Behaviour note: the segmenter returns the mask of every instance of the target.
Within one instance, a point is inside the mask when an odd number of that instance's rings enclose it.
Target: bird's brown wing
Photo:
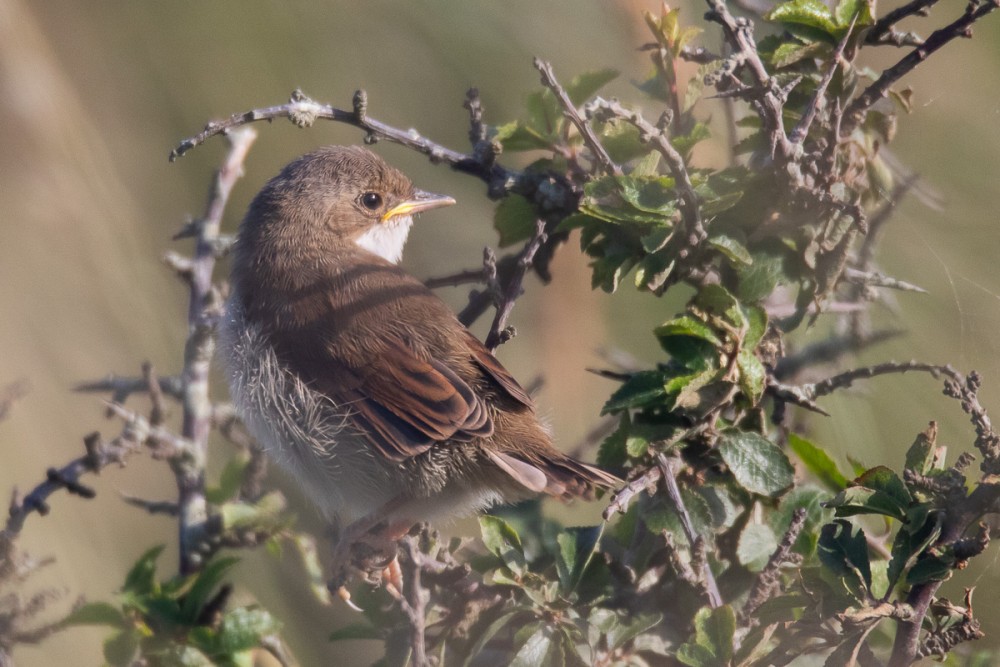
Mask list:
[[[474,335],[466,329],[464,340],[466,346],[476,365],[509,396],[526,407],[534,408],[533,402],[528,394],[513,377]]]
[[[467,383],[445,364],[435,359],[423,359],[399,339],[390,339],[378,355],[364,368],[342,369],[336,382],[321,383],[320,388],[336,402],[350,408],[350,417],[378,450],[389,459],[400,460],[418,455],[437,443],[451,440],[464,441],[492,435],[493,427],[486,404]],[[345,375],[351,376],[351,381],[345,382]]]

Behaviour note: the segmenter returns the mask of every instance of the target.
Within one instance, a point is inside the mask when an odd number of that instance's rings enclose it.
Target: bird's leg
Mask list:
[[[348,525],[339,531],[333,550],[331,567],[333,576],[328,584],[328,588],[350,604],[350,595],[345,587],[352,568],[361,572],[366,580],[372,583],[384,582],[391,593],[398,594],[402,589],[402,575],[397,559],[398,542],[413,525],[413,521],[384,519],[404,503],[404,498],[398,497],[391,500],[374,512]]]

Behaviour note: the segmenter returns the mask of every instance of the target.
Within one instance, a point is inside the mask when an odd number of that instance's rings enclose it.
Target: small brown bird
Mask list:
[[[407,177],[368,150],[358,147],[326,147],[292,161],[256,195],[240,228],[233,255],[231,296],[220,334],[220,347],[239,414],[273,459],[290,471],[327,518],[347,527],[342,534],[342,543],[376,529],[395,539],[416,522],[472,513],[498,503],[516,501],[541,493],[571,498],[617,484],[616,477],[570,458],[553,447],[528,394],[436,295],[397,265],[415,213],[455,203],[453,198],[417,191]]]

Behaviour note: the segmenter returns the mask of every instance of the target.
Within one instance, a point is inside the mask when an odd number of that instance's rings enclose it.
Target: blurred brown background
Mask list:
[[[28,489],[43,478],[45,468],[80,455],[82,435],[95,429],[116,433],[95,397],[71,393],[72,384],[109,373],[135,374],[146,358],[164,374],[178,370],[184,337],[185,292],[158,260],[187,214],[200,214],[210,175],[225,149],[218,139],[169,165],[168,150],[211,118],[284,101],[296,86],[322,101],[346,107],[356,87],[368,89],[370,115],[465,151],[467,147],[464,91],[479,86],[490,122],[501,123],[519,115],[525,95],[539,84],[530,56],[548,58],[565,81],[583,70],[612,66],[624,73],[608,90],[626,100],[641,100],[629,81],[644,78],[648,66],[635,47],[645,39],[640,10],[659,8],[653,0],[466,1],[270,2],[103,2],[0,0],[0,384],[26,376],[34,389],[0,428],[0,495],[13,486]],[[950,45],[907,81],[917,90],[914,115],[901,119],[896,151],[948,200],[942,212],[908,200],[891,223],[883,245],[884,270],[932,290],[929,296],[900,295],[896,311],[881,311],[880,322],[908,328],[908,336],[866,354],[862,362],[912,358],[978,369],[985,374],[984,402],[1000,411],[998,224],[1000,136],[1000,17],[990,17],[971,40]],[[615,297],[590,293],[586,266],[572,244],[558,257],[554,283],[543,291],[534,281],[512,315],[520,334],[499,356],[525,382],[541,374],[546,382],[539,400],[563,447],[572,448],[594,424],[610,385],[583,370],[601,362],[594,350],[610,344],[648,361],[658,354],[648,329],[676,312],[680,302],[635,295],[629,286]],[[110,598],[126,568],[150,544],[174,541],[173,523],[123,506],[118,491],[164,500],[174,495],[167,468],[136,455],[125,470],[108,470],[95,482],[99,498],[90,502],[63,494],[53,497],[51,516],[31,518],[20,543],[37,555],[53,555],[58,562],[33,585],[51,584],[93,600]],[[931,418],[942,421],[942,441],[963,449],[972,439],[957,405],[941,396],[938,383],[923,376],[882,379],[824,404],[836,416],[815,424],[815,439],[843,462],[846,455],[899,467],[903,449]],[[483,245],[496,242],[483,185],[390,144],[377,149],[426,189],[453,194],[460,205],[425,218],[412,236],[404,264],[421,277],[477,265]],[[246,599],[258,598],[289,623],[288,637],[302,664],[362,664],[325,640],[345,614],[312,603],[293,559],[252,554],[237,569]],[[284,162],[320,144],[359,142],[359,132],[325,122],[305,131],[280,122],[263,126],[230,208],[227,227],[234,230],[250,197]],[[101,632],[76,628],[14,655],[22,665],[99,664]],[[950,588],[978,584],[983,602],[999,594],[995,548]],[[979,608],[993,643],[1000,643],[1000,613]],[[593,521],[599,508],[552,509],[571,521]],[[965,3],[945,2],[935,10],[935,25],[960,11]],[[684,5],[686,20],[700,24],[703,4]],[[465,289],[441,292],[457,308],[464,302]],[[709,29],[703,43],[717,45],[717,33]],[[884,48],[874,66],[897,55]],[[719,148],[708,147],[701,156],[712,161]],[[175,566],[172,555],[161,563],[164,573]]]

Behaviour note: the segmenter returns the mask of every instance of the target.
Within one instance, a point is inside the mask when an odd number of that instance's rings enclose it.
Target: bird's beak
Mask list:
[[[382,222],[386,222],[393,218],[400,216],[409,216],[426,210],[455,204],[456,200],[450,196],[434,194],[419,190],[415,190],[413,198],[403,201],[384,213],[382,217]]]

